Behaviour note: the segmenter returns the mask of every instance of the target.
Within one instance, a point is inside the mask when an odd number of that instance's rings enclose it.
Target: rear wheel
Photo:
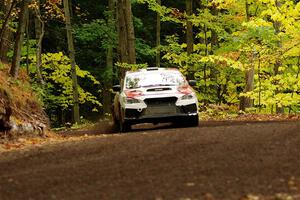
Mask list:
[[[125,133],[123,132],[127,132],[131,130],[131,123],[123,118],[126,118],[124,117],[125,115],[124,111],[120,108],[119,109],[119,131]]]
[[[125,122],[120,121],[119,126],[120,133],[121,132],[127,132],[131,130],[131,124],[127,121],[123,121]]]

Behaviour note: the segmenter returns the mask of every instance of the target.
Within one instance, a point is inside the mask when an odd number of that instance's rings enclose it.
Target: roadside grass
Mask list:
[[[218,105],[210,104],[210,105],[203,107],[200,108],[199,116],[201,121],[293,121],[300,120],[300,114],[296,113],[288,113],[288,112],[281,114],[272,113],[263,111],[259,111],[259,109],[255,108],[247,109],[249,110],[243,111],[239,110],[237,105]]]

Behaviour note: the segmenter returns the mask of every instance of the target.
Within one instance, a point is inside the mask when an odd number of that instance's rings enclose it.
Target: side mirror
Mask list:
[[[121,90],[121,86],[119,85],[114,85],[113,88],[114,93],[115,92],[119,92]]]
[[[194,87],[195,85],[196,87],[197,81],[195,80],[189,80],[188,82],[190,86]]]

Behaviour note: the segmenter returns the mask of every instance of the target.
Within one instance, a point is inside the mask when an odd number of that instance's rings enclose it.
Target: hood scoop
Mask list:
[[[163,87],[165,88],[155,88],[147,89],[147,92],[159,92],[171,90],[171,88],[167,88]]]

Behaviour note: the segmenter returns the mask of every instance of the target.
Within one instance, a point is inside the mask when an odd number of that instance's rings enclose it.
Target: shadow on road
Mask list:
[[[67,130],[59,132],[59,135],[66,137],[74,137],[78,136],[78,137],[87,135],[90,136],[94,135],[117,134],[121,134],[112,121],[111,121],[105,120],[107,121],[102,121],[97,123],[92,127],[88,129],[78,130]],[[232,126],[244,125],[251,124],[256,124],[261,123],[259,124],[274,123],[288,123],[288,121],[231,121],[227,120],[229,121],[200,121],[200,124],[198,128],[209,127]],[[176,128],[188,128],[180,124],[166,123],[153,124],[149,123],[142,123],[144,124],[140,124],[134,125],[133,124],[131,133],[132,132],[151,131],[167,129]],[[129,132],[128,132],[124,134],[127,134],[131,132]]]

